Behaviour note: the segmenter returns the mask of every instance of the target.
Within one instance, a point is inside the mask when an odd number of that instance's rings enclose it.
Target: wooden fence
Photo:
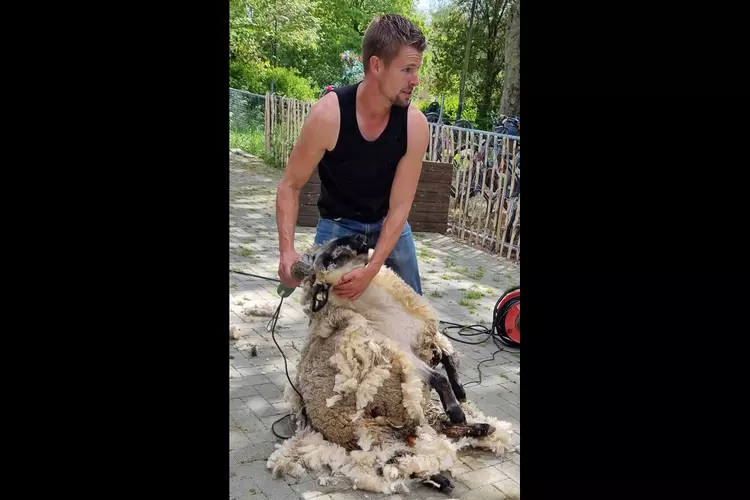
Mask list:
[[[511,136],[430,123],[429,128],[430,140],[409,221],[414,231],[447,233],[513,260],[520,260],[520,137]],[[284,168],[312,103],[266,94],[265,119],[265,154],[279,167]],[[311,227],[317,224],[318,212],[316,201],[321,188],[317,168],[300,195],[299,225]]]
[[[450,164],[453,174],[450,193],[448,231],[459,238],[487,249],[513,260],[520,260],[520,137],[429,123],[430,139],[425,159]]]
[[[266,93],[265,118],[265,151],[271,162],[280,167],[285,168],[293,147],[298,137],[305,119],[313,103],[300,101],[295,99],[282,97]]]

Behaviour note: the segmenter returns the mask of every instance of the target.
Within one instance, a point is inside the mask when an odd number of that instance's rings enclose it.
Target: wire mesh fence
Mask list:
[[[230,144],[230,149],[239,149],[257,156],[262,156],[265,151],[265,126],[266,96],[252,93],[241,90],[229,88],[229,104],[230,116],[229,120]]]

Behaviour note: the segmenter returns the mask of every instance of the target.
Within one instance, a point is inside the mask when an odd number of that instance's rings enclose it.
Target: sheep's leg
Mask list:
[[[458,401],[462,402],[466,402],[466,393],[459,379],[458,373],[452,356],[448,354],[443,354],[441,360],[442,363],[445,368],[447,376],[453,391]]]
[[[447,438],[456,439],[463,437],[474,437],[478,438],[487,436],[493,433],[495,429],[492,425],[484,423],[477,423],[456,425],[444,420],[441,420],[435,425],[435,429],[437,432],[445,434]]]
[[[430,386],[435,389],[439,396],[443,407],[451,422],[455,424],[462,424],[466,421],[464,412],[459,403],[447,378],[440,373],[433,371],[429,379]]]

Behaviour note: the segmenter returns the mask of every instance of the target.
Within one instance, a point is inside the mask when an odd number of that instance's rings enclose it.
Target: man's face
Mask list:
[[[395,105],[403,107],[409,106],[414,89],[419,83],[418,72],[422,64],[423,57],[419,51],[410,46],[402,46],[399,52],[387,67],[382,60],[378,61],[378,71],[374,72],[380,91]]]

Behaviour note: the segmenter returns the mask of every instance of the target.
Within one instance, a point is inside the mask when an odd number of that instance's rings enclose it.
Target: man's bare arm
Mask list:
[[[410,105],[408,117],[408,139],[407,152],[398,165],[391,191],[389,203],[389,210],[384,221],[378,241],[369,265],[377,271],[383,265],[398,241],[408,217],[415,195],[421,172],[422,165],[429,142],[429,132],[426,118],[416,106]]]
[[[297,281],[291,277],[289,268],[298,257],[294,248],[294,233],[299,210],[299,197],[301,188],[306,184],[326,150],[334,149],[340,121],[336,94],[330,93],[313,105],[301,130],[300,135],[293,149],[283,176],[278,186],[276,200],[276,216],[279,239],[280,261],[279,274],[283,282],[288,285],[298,285]]]

